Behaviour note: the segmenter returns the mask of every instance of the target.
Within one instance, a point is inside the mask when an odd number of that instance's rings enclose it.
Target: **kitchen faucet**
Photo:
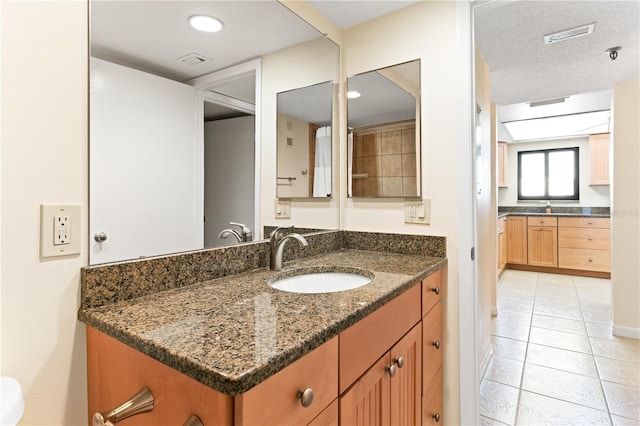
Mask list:
[[[282,231],[286,229],[292,229],[295,227],[292,226],[287,228],[277,227],[270,235],[270,269],[276,271],[283,269],[283,253],[286,242],[291,239],[297,240],[301,247],[307,247],[308,243],[302,235],[295,233],[291,233],[283,236]]]
[[[230,228],[226,229],[223,229],[220,233],[218,237],[225,239],[230,235],[232,235],[236,238],[238,242],[248,242],[252,241],[252,232],[250,228],[245,225],[240,223],[230,222],[230,225],[237,226],[242,230],[238,231]]]

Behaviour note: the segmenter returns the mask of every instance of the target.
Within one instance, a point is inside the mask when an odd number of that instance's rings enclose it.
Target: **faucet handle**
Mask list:
[[[232,222],[230,222],[230,225],[240,227],[242,232],[241,233],[243,242],[247,242],[252,240],[252,232],[250,228],[244,224],[240,223]]]
[[[286,230],[290,230],[294,229],[294,226],[291,226],[287,227],[278,227],[271,232],[270,237],[271,240],[278,240],[280,237],[281,231]]]

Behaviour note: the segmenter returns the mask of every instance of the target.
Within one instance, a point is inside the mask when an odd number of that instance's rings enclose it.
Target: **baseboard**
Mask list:
[[[637,328],[621,326],[612,325],[612,334],[616,336],[633,338],[636,339],[640,339],[640,328]]]
[[[490,344],[484,354],[481,360],[480,365],[479,371],[480,373],[479,381],[481,381],[485,374],[485,371],[488,366],[491,359],[493,355],[493,344]]]

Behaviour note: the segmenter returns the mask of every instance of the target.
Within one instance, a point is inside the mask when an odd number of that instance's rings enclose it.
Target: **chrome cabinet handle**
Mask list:
[[[147,412],[152,411],[154,407],[154,400],[153,395],[149,388],[145,386],[127,401],[114,409],[103,413],[95,413],[93,417],[93,426],[107,426],[114,425],[125,419],[135,415]]]
[[[440,341],[435,341],[431,344],[436,348],[434,349],[440,349],[441,345]]]
[[[397,365],[393,364],[387,367],[386,366],[386,370],[391,377],[394,377],[396,373],[396,366]]]
[[[183,426],[204,426],[203,422],[201,420],[198,416],[194,415],[191,415],[187,421],[185,422]]]
[[[440,419],[441,417],[439,413],[435,413],[432,417],[435,421],[436,422],[440,422]]]
[[[108,237],[106,233],[104,232],[99,232],[94,235],[94,240],[99,243],[101,243],[107,240]]]
[[[399,357],[399,358],[395,360],[395,364],[396,364],[398,368],[403,368],[405,364],[405,361],[403,357]]]
[[[591,221],[590,219],[588,222],[589,225],[592,225],[593,223],[592,219]]]
[[[312,388],[308,388],[303,391],[299,390],[297,394],[297,398],[301,400],[301,404],[304,408],[309,407],[312,403],[314,398],[314,394]]]
[[[592,257],[588,257],[588,262],[593,262],[593,258]]]
[[[591,241],[593,240],[593,237],[592,236],[588,236],[588,240]]]
[[[434,294],[439,295],[440,291],[439,287],[435,287],[430,290],[434,293]]]

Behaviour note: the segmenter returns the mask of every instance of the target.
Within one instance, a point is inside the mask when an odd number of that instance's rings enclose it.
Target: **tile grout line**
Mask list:
[[[572,281],[577,298],[583,325],[587,334],[587,338],[593,359],[594,364],[596,368],[596,372],[603,398],[607,409],[607,413],[609,417],[610,424],[613,425],[614,424],[611,411],[607,397],[605,391],[603,384],[603,381],[600,374],[600,370],[596,361],[595,355],[593,349],[591,338],[588,333],[582,307],[582,303],[575,284],[574,278],[572,276]]]

